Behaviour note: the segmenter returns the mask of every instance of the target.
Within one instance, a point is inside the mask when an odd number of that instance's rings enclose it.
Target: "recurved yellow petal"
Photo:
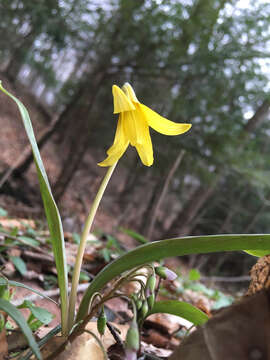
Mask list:
[[[120,113],[126,111],[130,111],[135,110],[135,107],[123,91],[118,86],[114,85],[113,85],[112,89],[114,105],[114,114]]]
[[[128,146],[128,141],[126,144],[121,147],[114,148],[115,151],[111,151],[110,155],[103,161],[97,164],[100,166],[103,167],[111,166],[113,165],[119,160],[126,150]],[[110,150],[112,147],[109,149]]]
[[[127,96],[132,102],[139,103],[139,102],[133,89],[131,85],[127,82],[123,85],[123,87],[122,88],[125,93]]]
[[[146,106],[142,104],[139,104],[140,108],[144,115],[149,126],[151,127],[158,132],[165,135],[178,135],[186,132],[190,129],[192,125],[190,124],[180,123],[176,123],[169,120],[161,116],[157,113]]]

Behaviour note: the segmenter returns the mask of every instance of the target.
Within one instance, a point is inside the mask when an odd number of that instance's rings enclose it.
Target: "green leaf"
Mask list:
[[[17,238],[27,245],[34,246],[38,246],[40,245],[39,241],[36,240],[32,238],[25,236],[20,236]]]
[[[0,286],[8,285],[11,286],[21,287],[26,289],[37,294],[42,297],[52,302],[57,305],[59,304],[51,298],[45,295],[41,292],[35,289],[31,288],[31,287],[15,281],[11,281],[0,277]]]
[[[109,249],[105,248],[104,247],[101,251],[101,253],[105,261],[106,262],[108,263],[109,262],[111,257],[110,254],[111,254]]]
[[[196,283],[186,284],[185,288],[187,288],[196,292],[199,292],[209,297],[209,298],[213,298],[216,294],[216,290],[214,289],[207,288],[204,284],[198,283]]]
[[[61,306],[62,328],[63,332],[65,332],[67,328],[68,300],[68,293],[67,291],[68,287],[67,266],[65,252],[65,245],[62,224],[59,212],[51,191],[50,185],[47,176],[39,151],[36,141],[31,122],[28,112],[24,105],[15,97],[2,87],[1,81],[0,83],[0,90],[3,92],[16,102],[20,112],[26,132],[32,148],[34,159],[36,165],[39,183],[47,220],[52,240],[53,251],[55,259],[58,277],[58,282],[60,290]]]
[[[20,230],[16,227],[12,228],[12,229],[9,234],[11,236],[15,236],[16,237],[19,231]]]
[[[183,318],[191,322],[196,326],[201,325],[208,321],[208,316],[203,312],[197,308],[188,303],[182,301],[172,300],[169,300],[165,301],[161,301],[155,302],[155,303],[152,309],[147,316],[148,316],[155,313],[166,313],[171,314],[182,317]]]
[[[61,325],[58,325],[54,328],[41,339],[38,343],[38,344],[40,348],[46,344],[49,340],[50,339],[58,334],[61,330]],[[20,360],[28,360],[30,359],[32,355],[32,351],[30,349],[29,351],[26,355],[19,359]]]
[[[75,244],[79,245],[80,243],[80,235],[79,234],[74,232],[72,235],[73,240]]]
[[[148,239],[147,239],[142,235],[130,229],[120,228],[120,230],[124,233],[128,235],[137,241],[142,244],[144,244],[148,243]]]
[[[33,352],[37,358],[37,359],[42,360],[42,357],[38,346],[32,334],[31,330],[20,312],[16,307],[9,302],[3,299],[0,299],[0,309],[9,315],[18,325],[21,329],[27,340]]]
[[[12,262],[17,270],[19,271],[22,276],[26,274],[27,270],[27,268],[25,262],[19,257],[15,256],[11,256],[9,257]]]
[[[268,250],[246,250],[244,251],[250,255],[257,257],[262,257],[270,254],[270,251]]]
[[[81,282],[88,282],[90,281],[90,277],[85,273],[81,271],[80,273],[79,280]]]
[[[8,214],[8,212],[4,209],[1,207],[0,208],[0,217],[6,217]]]
[[[94,293],[100,291],[104,285],[105,285],[115,277],[130,269],[155,261],[169,257],[200,253],[208,253],[224,251],[235,251],[251,249],[258,250],[266,250],[270,253],[270,234],[240,234],[236,235],[219,235],[197,236],[185,237],[158,241],[140,246],[129,252],[121,256],[105,267],[98,274],[91,283],[85,293],[80,305],[76,320],[82,320],[88,311],[89,302]]]
[[[38,320],[35,320],[30,323],[28,323],[29,326],[32,332],[36,332],[42,325],[43,327],[43,323],[42,322]]]
[[[27,232],[26,230],[27,235],[31,236],[32,238],[37,236],[37,231],[31,227],[27,226]]]
[[[219,298],[214,304],[212,307],[213,310],[217,310],[223,307],[225,307],[230,306],[233,302],[234,300],[232,296],[227,296],[222,293],[220,295],[219,293]]]
[[[191,269],[189,272],[189,276],[188,274],[189,280],[194,281],[198,281],[200,278],[200,273],[199,271],[195,269]]]
[[[35,306],[33,303],[27,300],[26,300],[17,308],[28,308],[36,319],[37,319],[42,323],[46,325],[48,325],[52,320],[54,316],[50,312],[45,309],[44,308]]]

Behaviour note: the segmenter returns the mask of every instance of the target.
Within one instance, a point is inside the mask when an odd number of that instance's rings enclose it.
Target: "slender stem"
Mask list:
[[[87,239],[97,211],[98,207],[108,183],[117,164],[117,162],[109,168],[101,184],[93,203],[91,208],[82,233],[80,242],[76,258],[72,279],[72,284],[70,296],[69,310],[68,319],[68,325],[69,331],[72,327],[74,322],[75,311],[75,307],[77,295],[77,290],[82,262]]]

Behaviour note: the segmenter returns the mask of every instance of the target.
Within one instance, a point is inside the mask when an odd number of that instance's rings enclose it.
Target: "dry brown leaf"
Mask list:
[[[58,360],[89,360],[91,357],[91,360],[104,360],[103,353],[99,346],[95,340],[91,335],[85,333],[75,339],[72,343],[67,345],[65,350],[60,354],[57,357]],[[44,359],[53,351],[63,343],[63,338],[57,336],[50,344],[46,346],[42,353]]]
[[[15,331],[11,333],[7,336],[8,348],[8,350],[9,352],[14,351],[19,351],[23,348],[24,348],[28,345],[27,340],[22,332],[18,329],[18,331]]]
[[[142,352],[146,352],[145,353],[154,355],[158,357],[166,358],[170,356],[172,352],[172,350],[171,350],[160,348],[157,347],[152,344],[148,344],[142,341],[141,344],[141,348]]]
[[[57,360],[103,360],[104,358],[103,353],[93,336],[90,334],[85,332],[85,333],[77,337],[71,344],[67,345],[66,349],[62,353],[57,356]],[[42,352],[43,357],[45,358],[51,354],[58,347],[65,341],[62,337],[55,337],[48,343],[46,345]],[[102,340],[103,345],[106,350],[113,344],[116,342],[108,329],[106,329],[105,333]],[[129,325],[124,325],[112,324],[121,331],[121,338],[124,339],[126,335]],[[89,322],[86,329],[92,332],[99,337],[96,322]]]
[[[170,358],[170,360],[176,360],[180,359],[189,360],[226,360],[230,359],[234,360],[266,360],[270,359],[270,323],[269,300],[270,292],[263,291],[255,295],[245,299],[240,302],[222,310],[211,318],[205,325],[194,332],[181,344]]]
[[[0,333],[0,360],[4,360],[5,358],[8,353],[8,346],[6,336],[6,331],[4,328]]]
[[[16,270],[14,264],[10,261],[9,261],[5,263],[4,266],[3,270],[1,270],[2,274],[8,278],[10,278],[14,277],[14,276],[16,272]]]
[[[124,314],[126,315],[125,318],[132,318],[132,312],[128,307],[128,302],[124,300],[119,297],[115,297],[117,298],[113,298],[106,302],[106,307],[107,307],[113,312],[119,314]]]
[[[35,223],[33,220],[25,219],[14,219],[0,218],[0,224],[3,228],[10,229],[14,228],[15,227],[19,229],[20,230],[26,230],[28,226],[34,229],[36,226],[35,227]]]
[[[98,252],[97,252],[96,248],[88,246],[87,247],[83,256],[84,263],[85,262],[90,262],[96,260],[99,256]]]
[[[21,249],[15,248],[17,247],[14,247],[10,248],[7,252],[9,256],[21,257],[21,253],[22,253]]]
[[[176,331],[181,327],[190,328],[193,324],[189,321],[185,319],[175,315],[162,313],[156,313],[158,314],[153,314],[148,317],[147,319],[160,324],[163,326],[167,327],[168,331],[168,333],[172,333]]]

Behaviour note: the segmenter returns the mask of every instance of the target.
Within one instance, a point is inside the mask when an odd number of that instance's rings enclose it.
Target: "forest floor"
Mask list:
[[[56,271],[46,239],[49,235],[43,223],[44,215],[42,207],[39,201],[30,205],[24,204],[15,197],[1,194],[0,189],[0,260],[5,265],[2,273],[9,279],[16,280],[52,296],[58,296],[56,286]],[[121,179],[127,175],[122,168],[113,178],[97,215],[94,226],[95,234],[89,241],[84,258],[84,267],[85,277],[82,281],[80,294],[92,276],[123,251],[138,245],[134,239],[123,232],[119,231],[119,208],[111,201],[111,194],[121,189]],[[84,160],[84,164],[74,177],[61,201],[61,211],[63,218],[68,261],[73,265],[77,246],[78,235],[81,231],[81,227],[105,170],[96,166],[97,158],[101,159],[105,155],[98,153],[94,155],[88,154]],[[200,282],[198,273],[184,268],[178,259],[174,259],[167,262],[167,266],[177,270],[181,265],[181,276],[171,284],[165,283],[161,292],[161,298],[174,298],[187,301],[209,314],[212,310],[229,304],[233,301],[233,297]],[[13,165],[24,156],[28,143],[18,110],[13,102],[1,94],[0,99],[0,126],[1,130],[0,149],[0,175]],[[192,325],[188,321],[171,315],[153,315],[145,324],[143,335],[143,345],[147,352],[166,359],[171,352],[179,343],[185,332]],[[2,75],[3,86],[17,96],[27,107],[37,136],[48,124],[46,118],[33,97],[25,92],[22,86],[11,85]],[[16,306],[26,299],[34,301],[36,306],[44,307],[53,314],[54,318],[48,327],[42,327],[36,335],[40,338],[60,321],[58,307],[52,303],[38,297],[30,295],[26,289],[17,288],[12,301]],[[53,184],[58,175],[62,159],[56,142],[49,141],[42,151],[43,160],[50,180]],[[112,321],[116,322],[126,332],[130,315],[126,301],[118,299],[110,301],[107,305]],[[31,188],[38,188],[38,182],[33,164],[25,176]],[[23,261],[18,264],[13,258],[19,258]],[[33,245],[33,240],[37,240],[39,245]],[[128,289],[130,293],[135,289]],[[236,297],[241,294],[236,293]]]

